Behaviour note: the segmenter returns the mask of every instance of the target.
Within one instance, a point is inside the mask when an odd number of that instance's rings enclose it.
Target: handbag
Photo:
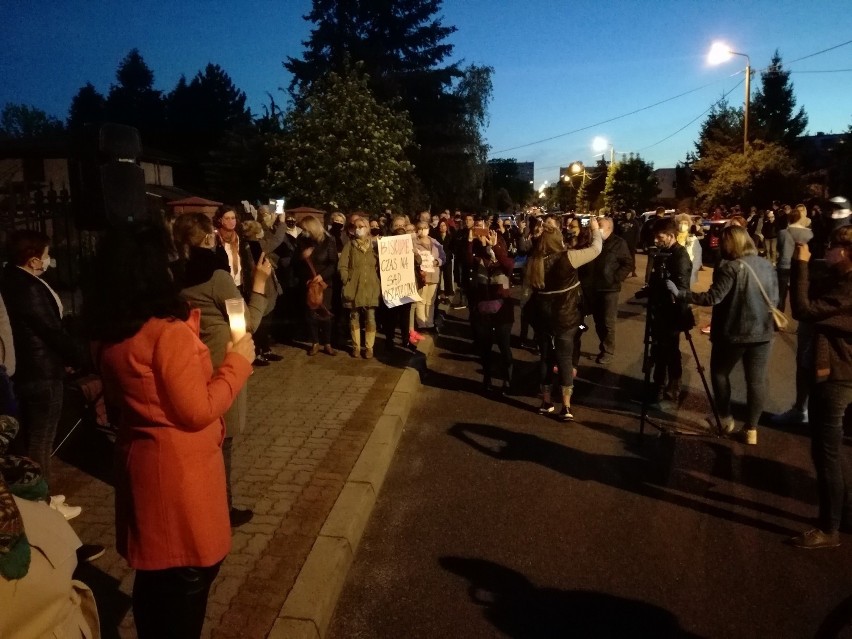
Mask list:
[[[316,280],[317,273],[309,256],[306,261],[311,271],[313,278],[307,283],[307,290],[306,301],[308,308],[316,312],[316,314],[323,317],[331,315],[330,311],[324,307],[324,291],[329,285],[322,280]]]
[[[789,320],[786,315],[774,306],[768,296],[762,284],[751,266],[747,263],[741,260],[738,260],[747,267],[753,276],[770,310],[776,330],[781,331],[785,331],[789,324]]]

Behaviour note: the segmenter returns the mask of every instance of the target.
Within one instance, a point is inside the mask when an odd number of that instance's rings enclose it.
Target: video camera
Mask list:
[[[672,255],[671,251],[659,249],[655,247],[650,249],[647,254],[648,258],[651,262],[651,270],[648,284],[637,292],[634,297],[637,299],[645,299],[651,296],[652,290],[657,289],[660,285],[665,286],[665,281],[670,278],[670,273],[668,265],[668,260]]]

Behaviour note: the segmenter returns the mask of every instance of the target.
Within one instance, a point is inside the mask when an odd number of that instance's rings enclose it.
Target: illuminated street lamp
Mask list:
[[[746,153],[748,142],[748,125],[750,101],[750,57],[746,54],[733,51],[727,45],[721,42],[715,42],[711,47],[707,58],[708,64],[715,65],[728,61],[734,55],[745,57],[747,61],[747,65],[745,71],[745,91],[744,114],[744,133],[743,152]]]
[[[603,154],[609,147],[610,151],[610,164],[614,164],[614,145],[609,142],[604,138],[600,136],[598,136],[593,139],[592,146],[593,149],[596,153]]]

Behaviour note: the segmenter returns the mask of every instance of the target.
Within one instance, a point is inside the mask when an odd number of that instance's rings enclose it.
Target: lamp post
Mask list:
[[[728,60],[734,55],[745,57],[747,61],[747,65],[745,71],[745,89],[744,112],[744,128],[743,153],[746,154],[748,143],[748,129],[750,98],[750,57],[746,54],[733,51],[725,44],[721,42],[717,42],[712,45],[707,58],[709,64],[719,64]]]

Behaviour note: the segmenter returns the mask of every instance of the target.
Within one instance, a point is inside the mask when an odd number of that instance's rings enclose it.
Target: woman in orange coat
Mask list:
[[[99,246],[91,297],[86,300],[85,312],[95,343],[95,359],[103,377],[107,400],[119,413],[119,432],[116,447],[115,473],[117,550],[136,571],[133,594],[134,617],[140,639],[151,637],[200,637],[209,588],[232,544],[221,443],[224,437],[223,416],[249,377],[255,348],[249,334],[231,346],[218,369],[214,371],[208,349],[199,339],[199,315],[183,301],[169,273],[165,231],[148,226],[130,226],[108,231]]]

